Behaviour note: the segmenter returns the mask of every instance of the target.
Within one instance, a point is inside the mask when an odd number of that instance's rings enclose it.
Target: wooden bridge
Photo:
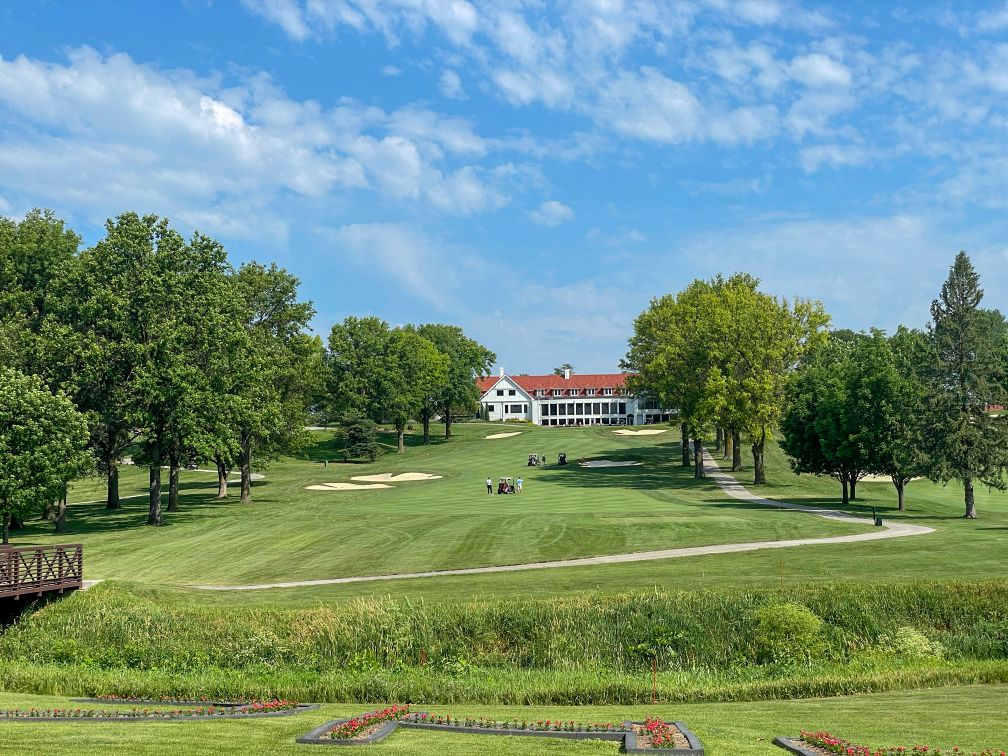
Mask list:
[[[58,593],[81,588],[83,576],[83,545],[76,544],[38,547],[0,547],[0,599],[19,599],[23,596],[40,596],[53,592]]]

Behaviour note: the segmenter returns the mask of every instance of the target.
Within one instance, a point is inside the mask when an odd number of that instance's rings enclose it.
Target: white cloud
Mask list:
[[[789,69],[791,76],[801,83],[809,87],[846,87],[851,84],[852,76],[850,69],[841,62],[821,53],[797,56],[791,60]]]
[[[394,281],[427,303],[441,309],[446,305],[445,297],[454,286],[455,281],[452,266],[448,265],[441,251],[442,245],[434,243],[422,233],[403,224],[387,223],[362,223],[321,230],[320,234],[351,255],[359,265],[377,265]]]
[[[263,74],[251,74],[226,87],[219,78],[200,78],[187,71],[168,71],[135,62],[125,54],[104,56],[87,47],[70,51],[65,64],[26,59],[0,60],[0,113],[6,115],[0,133],[0,192],[18,206],[39,201],[82,212],[88,218],[118,212],[127,207],[224,224],[225,211],[240,213],[249,231],[283,239],[287,221],[277,199],[288,194],[316,201],[368,189],[392,200],[426,204],[440,211],[465,214],[502,206],[509,200],[493,167],[479,165],[492,150],[465,119],[445,117],[427,108],[409,107],[390,112],[344,99],[328,111],[315,102],[292,100]],[[505,142],[493,142],[493,150],[507,149]]]
[[[982,32],[997,32],[1002,30],[1008,28],[1008,2],[1005,2],[1001,7],[988,10],[981,13],[977,20],[977,28]]]
[[[381,72],[383,76],[392,77],[396,77],[402,75],[403,71],[401,68],[393,65],[386,65],[382,67]]]
[[[273,23],[279,25],[288,36],[297,41],[302,41],[309,36],[310,31],[298,0],[242,0],[242,4],[254,13]]]
[[[593,243],[600,243],[610,247],[618,248],[626,246],[630,244],[638,244],[644,242],[646,238],[643,233],[636,229],[623,229],[613,233],[606,234],[599,227],[594,227],[587,232],[585,236],[586,240]]]
[[[668,78],[655,69],[644,66],[637,72],[621,71],[602,92],[602,99],[596,113],[598,118],[606,120],[617,132],[642,139],[672,143],[687,141],[695,137],[700,126],[702,109],[698,100],[686,85]]]
[[[549,226],[556,226],[573,220],[575,216],[573,210],[568,206],[556,200],[549,200],[544,202],[536,209],[529,213],[530,219],[537,224]]]
[[[454,70],[446,69],[441,74],[439,88],[443,96],[450,99],[466,99],[466,95],[462,86],[460,77]]]

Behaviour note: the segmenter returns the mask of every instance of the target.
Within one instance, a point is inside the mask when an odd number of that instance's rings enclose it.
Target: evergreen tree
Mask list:
[[[1008,422],[1005,417],[993,418],[985,410],[989,403],[1003,403],[1005,398],[1004,351],[1005,345],[980,308],[983,295],[978,276],[965,251],[959,251],[939,296],[932,304],[929,331],[933,348],[928,397],[930,425],[932,429],[930,455],[931,478],[944,482],[954,479],[962,482],[964,488],[965,518],[975,518],[974,483],[978,481],[1003,491],[1006,486],[1004,476],[1008,461]]]

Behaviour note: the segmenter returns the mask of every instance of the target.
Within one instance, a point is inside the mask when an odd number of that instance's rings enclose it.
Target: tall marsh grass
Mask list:
[[[0,675],[6,687],[35,692],[201,693],[215,695],[276,693],[306,700],[417,701],[500,703],[625,703],[650,699],[650,663],[657,660],[663,700],[796,697],[926,685],[1008,680],[1008,581],[882,585],[821,584],[778,591],[653,592],[537,600],[478,601],[466,604],[363,599],[308,609],[230,608],[202,605],[186,597],[142,595],[121,584],[105,583],[28,616],[0,637]],[[783,603],[803,605],[823,621],[815,657],[787,665],[758,665],[757,609]],[[944,647],[944,659],[899,659],[885,650],[895,630],[910,627]]]

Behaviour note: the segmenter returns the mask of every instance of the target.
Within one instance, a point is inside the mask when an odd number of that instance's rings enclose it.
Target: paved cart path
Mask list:
[[[554,561],[397,574],[346,577],[246,585],[199,585],[190,587],[206,590],[256,590],[305,587],[339,584],[461,575],[468,575],[615,564],[717,554],[787,548],[798,546],[849,543],[880,540],[931,533],[935,529],[912,524],[895,523],[876,528],[866,533],[832,537],[722,544],[607,555]],[[717,483],[725,494],[731,498],[773,507],[804,512],[831,520],[868,526],[874,525],[871,519],[852,515],[836,510],[777,501],[753,494],[732,476],[722,471],[706,450],[704,454],[706,475]]]

